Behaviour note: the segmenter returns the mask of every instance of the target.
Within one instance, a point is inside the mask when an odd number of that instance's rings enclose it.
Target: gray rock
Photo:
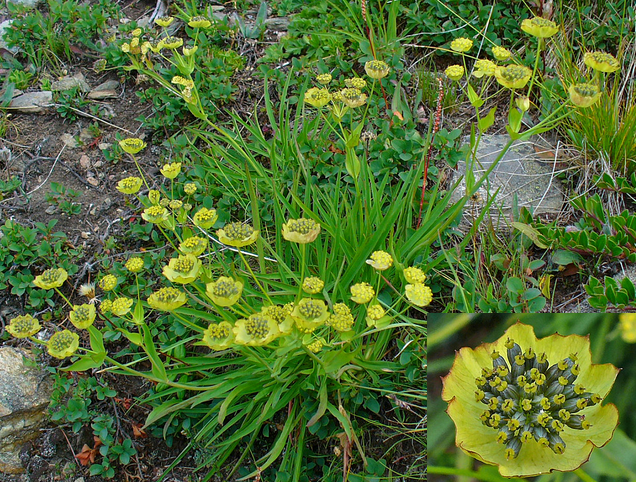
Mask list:
[[[290,19],[286,17],[272,17],[274,18],[269,18],[265,20],[265,24],[268,29],[275,30],[287,30],[290,23]]]
[[[111,98],[116,98],[120,95],[118,93],[120,85],[119,81],[113,80],[109,80],[95,87],[92,91],[88,93],[87,97],[94,100],[99,100]]]
[[[53,106],[52,97],[52,91],[42,91],[40,92],[29,92],[13,98],[9,106],[10,109],[14,109],[20,112],[29,113],[35,113],[42,112],[47,108]]]
[[[19,49],[16,47],[9,47],[4,39],[4,35],[9,28],[13,22],[13,19],[8,19],[0,23],[0,48],[4,48],[14,54],[18,53]]]
[[[12,347],[0,347],[0,472],[9,473],[22,473],[24,469],[20,461],[19,454],[20,447],[25,443],[38,436],[40,428],[44,422],[47,408],[49,404],[52,386],[45,371],[24,364],[23,357],[27,355],[22,351]]]
[[[28,8],[35,8],[39,2],[39,0],[6,0],[10,3],[12,3],[17,5],[21,5]]]
[[[69,76],[63,78],[57,81],[51,83],[51,91],[63,91],[70,90],[78,87],[81,92],[88,92],[91,90],[82,73],[78,73],[71,77]]]
[[[556,171],[554,161],[548,161],[539,155],[540,152],[546,152],[550,149],[536,138],[528,141],[516,141],[505,154],[473,197],[466,203],[460,229],[466,231],[472,226],[474,219],[479,217],[485,204],[496,193],[496,198],[484,220],[491,219],[494,227],[502,231],[508,230],[515,194],[519,208],[526,207],[534,214],[558,213],[561,209],[564,201],[561,183],[554,175]],[[509,139],[508,135],[483,135],[477,151],[477,160],[471,168],[477,181],[490,168],[502,151]],[[466,192],[465,176],[451,196],[451,203],[459,200]],[[464,176],[466,169],[466,161],[460,161],[450,184],[456,182],[458,176]]]
[[[89,99],[96,100],[100,100],[114,98],[118,98],[118,92],[115,90],[94,90],[89,92],[87,96]]]
[[[108,80],[104,82],[95,87],[92,92],[117,90],[120,86],[120,82],[116,80]]]

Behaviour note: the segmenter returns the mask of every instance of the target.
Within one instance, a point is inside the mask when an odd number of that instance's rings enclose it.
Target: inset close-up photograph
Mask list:
[[[634,480],[636,476],[636,426],[634,416],[636,404],[636,363],[634,359],[634,344],[636,340],[636,313],[616,314],[486,314],[430,315],[428,321],[428,473],[431,481],[469,481],[608,482]]]

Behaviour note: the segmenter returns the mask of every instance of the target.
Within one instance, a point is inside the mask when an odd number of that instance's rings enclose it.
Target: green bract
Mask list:
[[[470,455],[488,464],[498,465],[501,475],[527,477],[551,472],[575,470],[588,460],[593,448],[603,446],[611,439],[618,422],[618,411],[613,404],[602,406],[600,402],[610,391],[619,370],[611,364],[592,365],[589,338],[577,335],[563,336],[557,334],[538,340],[531,326],[517,323],[495,342],[481,345],[475,349],[463,348],[458,352],[450,372],[443,380],[442,398],[449,403],[447,412],[456,425],[456,445]]]

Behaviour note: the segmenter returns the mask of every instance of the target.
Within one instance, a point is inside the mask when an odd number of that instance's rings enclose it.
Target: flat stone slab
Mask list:
[[[564,202],[561,182],[554,175],[559,170],[555,168],[556,159],[550,159],[552,150],[548,145],[535,137],[527,141],[515,141],[477,191],[465,205],[460,230],[466,231],[472,227],[474,220],[480,216],[485,206],[496,192],[496,197],[484,219],[490,218],[494,227],[506,232],[510,223],[514,198],[516,194],[518,207],[527,207],[534,215],[560,212]],[[509,140],[508,135],[483,135],[477,150],[476,160],[472,168],[476,181],[480,179],[496,160]],[[466,193],[466,182],[464,177],[451,197],[451,203],[459,201]],[[466,162],[462,160],[458,163],[457,168],[451,179],[451,184],[455,183],[459,176],[466,176]]]
[[[47,107],[53,106],[52,91],[38,91],[34,92],[25,93],[16,97],[14,97],[10,103],[9,108],[14,109],[20,112],[29,113],[36,113],[45,111]]]

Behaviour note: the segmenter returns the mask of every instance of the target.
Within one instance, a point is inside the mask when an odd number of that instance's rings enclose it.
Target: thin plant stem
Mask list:
[[[256,276],[251,267],[244,256],[240,248],[237,250],[243,262],[250,274],[252,278],[268,301],[273,304],[267,292],[263,287]]]

